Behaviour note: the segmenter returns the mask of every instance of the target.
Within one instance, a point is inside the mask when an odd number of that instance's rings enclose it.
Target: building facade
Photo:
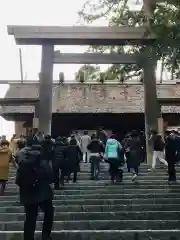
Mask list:
[[[52,134],[59,133],[65,134],[71,129],[93,129],[99,126],[103,126],[108,129],[117,128],[123,131],[131,130],[133,128],[140,129],[144,129],[144,89],[142,84],[82,84],[78,83],[70,84],[67,83],[58,85],[59,84],[53,85],[53,92],[52,107],[53,111],[52,116]],[[161,108],[164,121],[169,125],[179,125],[180,106],[173,106],[173,99],[176,99],[180,97],[180,84],[157,84],[157,94],[159,98],[171,98],[172,102],[171,106],[162,106]],[[15,121],[17,135],[20,132],[24,132],[27,127],[31,127],[35,109],[33,106],[20,106],[1,106],[1,116],[9,120]],[[11,84],[6,94],[5,98],[25,98],[23,99],[31,98],[38,99],[39,95],[38,87],[38,83],[32,83],[30,84]]]

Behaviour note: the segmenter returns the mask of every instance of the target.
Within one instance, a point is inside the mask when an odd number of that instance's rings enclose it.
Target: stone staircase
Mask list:
[[[140,174],[136,182],[131,181],[132,174],[125,172],[124,181],[121,185],[108,185],[108,166],[105,164],[101,164],[101,180],[97,181],[89,181],[90,175],[89,171],[90,167],[88,164],[82,164],[81,169],[81,173],[77,184],[66,184],[63,190],[56,191],[54,202],[55,209],[54,226],[52,237],[55,240],[61,239],[66,240],[129,240],[180,240],[180,185],[169,186],[167,183],[167,175],[166,171],[162,166],[158,166],[158,170],[152,173],[148,171],[148,166],[142,164]],[[18,189],[14,183],[15,170],[11,169],[9,183],[5,195],[0,197],[0,240],[23,240],[23,224],[24,218],[23,207],[18,205]],[[38,216],[37,226],[36,239],[40,240],[42,224],[42,214]]]

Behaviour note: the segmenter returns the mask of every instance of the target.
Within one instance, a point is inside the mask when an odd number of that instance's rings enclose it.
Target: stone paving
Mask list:
[[[119,185],[109,185],[108,174],[108,167],[105,163],[101,165],[101,180],[97,181],[89,181],[90,175],[89,171],[90,167],[88,164],[82,164],[79,179],[77,184],[72,183],[65,185],[64,189],[55,192],[54,204],[55,208],[54,226],[52,235],[54,240],[64,239],[65,240],[105,240],[171,240],[180,240],[180,188],[178,184],[171,186],[167,185],[167,176],[166,169],[161,166],[154,172],[149,172],[147,165],[142,165],[140,174],[136,182],[132,182],[130,173],[125,172],[124,182]],[[24,218],[23,207],[18,205],[18,189],[14,183],[15,170],[12,169],[10,173],[10,180],[5,195],[0,197],[0,240],[23,240],[23,224]],[[42,225],[42,213],[38,218],[36,230],[36,239],[40,240]],[[179,168],[176,172],[180,172]]]

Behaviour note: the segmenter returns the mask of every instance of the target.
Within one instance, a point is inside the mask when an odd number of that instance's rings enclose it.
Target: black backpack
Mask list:
[[[41,162],[41,156],[39,151],[29,151],[24,149],[24,161],[22,161],[19,163],[19,167],[17,171],[16,178],[16,184],[21,188],[23,188],[29,191],[33,191],[37,190],[41,183],[45,175],[45,169],[42,167]]]

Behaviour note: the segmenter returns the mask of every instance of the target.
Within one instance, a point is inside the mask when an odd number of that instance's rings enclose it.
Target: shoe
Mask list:
[[[168,181],[168,184],[171,185],[179,183],[178,182],[174,180],[175,181]]]
[[[155,171],[155,168],[151,168],[149,169],[147,170],[149,171]]]
[[[134,174],[132,178],[132,181],[135,181],[137,177],[137,174]]]

